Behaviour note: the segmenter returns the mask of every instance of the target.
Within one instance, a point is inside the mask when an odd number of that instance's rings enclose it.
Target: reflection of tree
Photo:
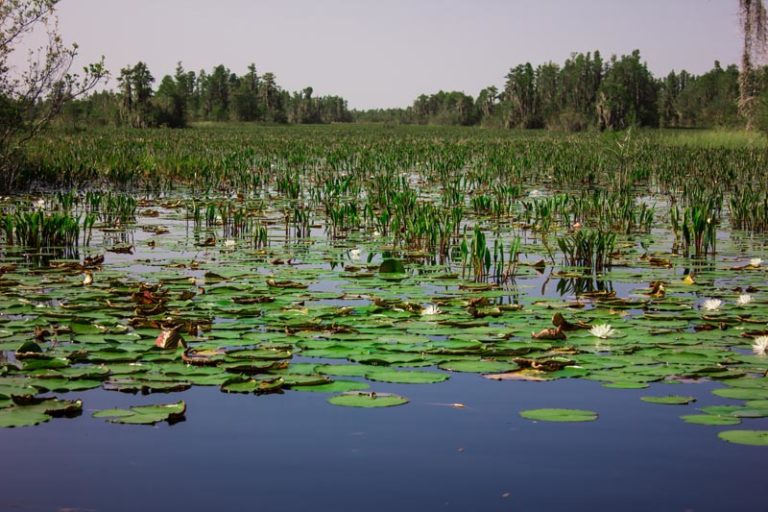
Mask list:
[[[25,250],[20,254],[16,254],[16,256],[21,256],[26,264],[33,268],[37,267],[41,267],[45,268],[50,267],[51,262],[64,259],[79,259],[79,251],[77,247],[52,247],[37,251],[31,251]]]
[[[605,292],[610,293],[614,291],[612,281],[606,281],[593,278],[582,278],[564,278],[559,280],[556,288],[561,296],[570,295],[574,295],[578,296],[586,293],[599,292]]]

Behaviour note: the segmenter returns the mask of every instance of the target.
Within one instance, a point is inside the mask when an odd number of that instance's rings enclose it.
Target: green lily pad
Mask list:
[[[349,407],[372,408],[400,406],[408,403],[408,399],[399,395],[386,393],[380,393],[370,392],[366,393],[356,392],[350,392],[328,398],[328,402],[335,405]]]
[[[505,362],[490,360],[458,360],[454,361],[449,361],[438,365],[439,368],[450,371],[486,374],[487,373],[500,373],[512,371],[518,368],[517,364],[510,362]]]
[[[320,366],[317,371],[322,374],[334,376],[363,377],[368,373],[379,370],[381,368],[371,365],[345,364],[334,364],[332,365]]]
[[[310,375],[300,374],[282,373],[280,375],[283,380],[283,386],[292,388],[295,387],[316,386],[325,385],[332,382],[330,378],[322,375]]]
[[[283,380],[277,377],[269,379],[261,380],[252,378],[240,377],[236,377],[228,380],[221,384],[221,390],[228,393],[253,393],[260,394],[278,392],[283,384]]]
[[[655,404],[670,405],[684,405],[697,401],[694,397],[690,396],[674,395],[670,395],[668,396],[645,396],[641,397],[642,401]]]
[[[102,385],[102,381],[96,380],[78,379],[70,380],[62,378],[45,378],[43,379],[34,379],[30,380],[30,384],[42,391],[59,392],[59,393],[92,389],[98,388]]]
[[[367,389],[370,387],[368,383],[349,380],[336,380],[327,384],[308,386],[300,386],[294,389],[302,391],[329,393],[334,393],[354,391],[359,391]]]
[[[742,422],[740,419],[735,417],[704,414],[698,414],[694,415],[685,415],[680,417],[687,423],[703,425],[719,426],[736,425]]]
[[[584,422],[595,421],[598,417],[597,413],[589,410],[573,409],[545,408],[543,409],[536,409],[521,411],[520,415],[524,418],[537,421],[558,422]]]
[[[730,443],[754,446],[768,446],[768,430],[730,430],[728,431],[719,432],[718,437]]]
[[[171,423],[182,420],[184,418],[186,410],[186,405],[184,401],[180,401],[175,403],[169,404],[150,405],[142,406],[133,406],[128,409],[110,409],[98,411],[92,415],[96,418],[104,418],[112,423],[131,424],[152,425],[164,421]]]
[[[643,382],[621,381],[612,382],[604,383],[603,387],[607,388],[620,389],[645,389],[649,387],[649,384]]]
[[[18,427],[33,426],[50,420],[51,416],[40,410],[34,407],[15,406],[7,408],[0,409],[0,427],[5,428],[13,428]]]
[[[759,400],[768,399],[768,389],[738,388],[723,388],[717,389],[711,392],[715,395],[726,398],[741,400]]]
[[[449,375],[443,373],[420,371],[407,371],[387,370],[383,369],[370,372],[364,376],[368,379],[374,381],[407,384],[429,384],[442,382],[448,379]]]

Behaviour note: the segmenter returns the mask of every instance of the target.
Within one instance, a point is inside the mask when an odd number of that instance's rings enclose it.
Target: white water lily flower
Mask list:
[[[36,210],[43,210],[45,207],[45,200],[41,198],[41,199],[35,201],[33,205]]]
[[[737,304],[742,306],[748,304],[752,302],[752,296],[748,294],[742,294],[738,297],[737,302]]]
[[[421,314],[426,316],[437,315],[441,313],[441,312],[440,308],[436,305],[432,304],[429,304],[422,310]]]
[[[718,299],[706,299],[702,304],[702,308],[706,311],[717,311],[723,305],[722,300]]]
[[[762,336],[755,338],[752,347],[753,352],[757,355],[765,355],[768,350],[768,336]]]
[[[760,267],[762,263],[762,259],[760,258],[754,258],[750,259],[749,265],[753,267]]]
[[[614,336],[616,332],[611,326],[610,324],[597,324],[592,327],[589,332],[594,336],[599,338],[604,339]]]
[[[227,247],[235,247],[236,245],[236,241],[231,239],[224,241],[224,246]]]
[[[349,251],[349,255],[350,259],[355,260],[359,260],[361,257],[361,251],[358,249],[352,249]]]

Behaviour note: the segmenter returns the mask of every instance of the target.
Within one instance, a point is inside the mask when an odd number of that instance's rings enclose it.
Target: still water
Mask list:
[[[377,390],[405,393],[412,402],[400,408],[366,410],[330,406],[324,394],[290,391],[281,396],[225,395],[216,388],[197,387],[180,394],[143,397],[95,390],[67,395],[84,399],[88,411],[72,420],[57,419],[34,428],[0,430],[2,457],[0,468],[0,510],[21,512],[160,511],[390,511],[394,510],[513,511],[581,510],[664,511],[768,511],[768,488],[765,484],[765,449],[724,443],[715,433],[728,428],[684,424],[677,416],[694,413],[697,406],[734,403],[710,394],[713,384],[685,385],[685,392],[700,400],[688,406],[666,406],[641,402],[639,396],[679,393],[679,385],[655,384],[644,390],[607,389],[594,382],[573,380],[539,383],[490,381],[476,375],[454,374],[449,381],[436,385],[376,385]],[[151,402],[166,403],[184,398],[188,404],[187,422],[153,427],[114,425],[90,417],[91,410]],[[537,423],[518,417],[519,410],[542,407],[586,408],[601,414],[597,422],[573,424]],[[768,420],[750,420],[749,428],[767,428]]]

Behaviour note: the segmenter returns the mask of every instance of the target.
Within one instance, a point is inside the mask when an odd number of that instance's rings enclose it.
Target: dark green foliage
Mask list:
[[[377,109],[353,112],[355,121],[400,124],[477,125],[492,127],[523,128],[545,128],[553,130],[574,132],[592,128],[621,129],[633,126],[668,127],[735,127],[743,125],[744,119],[738,114],[739,70],[734,64],[723,69],[717,61],[711,71],[697,77],[685,71],[672,72],[662,79],[654,78],[636,50],[629,55],[614,57],[605,62],[599,52],[574,54],[561,66],[550,61],[535,68],[529,63],[516,66],[507,74],[503,91],[493,86],[482,89],[474,100],[462,92],[440,92],[436,94],[419,96],[410,107],[403,109]],[[762,68],[753,73],[756,90],[768,89],[768,72]]]
[[[432,95],[422,95],[417,98],[412,107],[412,114],[413,122],[420,124],[459,125],[474,125],[479,119],[473,98],[461,92],[448,92],[440,91]]]
[[[164,76],[155,92],[152,88],[154,78],[145,64],[140,62],[122,70],[119,79],[119,93],[105,92],[95,93],[89,97],[69,104],[59,120],[64,124],[76,127],[79,122],[98,125],[110,124],[140,128],[164,126],[174,128],[183,127],[193,121],[208,121],[219,122],[232,121],[288,123],[297,124],[347,122],[352,120],[345,100],[337,96],[313,97],[311,86],[292,94],[280,88],[273,73],[267,73],[259,77],[254,64],[250,65],[246,74],[239,76],[220,64],[210,72],[186,72],[180,62],[173,76]],[[12,105],[0,104],[0,119],[10,118],[13,112]],[[473,98],[467,97],[470,104]]]
[[[620,60],[614,57],[607,66],[598,94],[597,109],[599,128],[604,129],[623,129],[632,126],[656,126],[658,122],[658,114],[656,105],[657,97],[656,84],[646,65],[640,61],[640,54],[637,50],[628,56],[623,56]]]
[[[155,109],[155,120],[157,125],[175,128],[186,126],[187,114],[187,110],[186,99],[183,90],[183,84],[178,83],[171,77],[166,75],[161,82],[153,102]]]
[[[150,103],[153,93],[152,84],[155,80],[145,63],[139,62],[134,66],[129,66],[122,69],[118,79],[120,87],[120,122],[138,128],[142,128],[154,125],[152,107]]]
[[[660,125],[664,127],[727,127],[738,126],[742,121],[738,114],[737,101],[739,92],[738,83],[739,72],[737,67],[733,65],[723,69],[717,60],[712,70],[700,76],[694,76],[684,71],[677,73],[673,72],[660,82],[658,104]]]

